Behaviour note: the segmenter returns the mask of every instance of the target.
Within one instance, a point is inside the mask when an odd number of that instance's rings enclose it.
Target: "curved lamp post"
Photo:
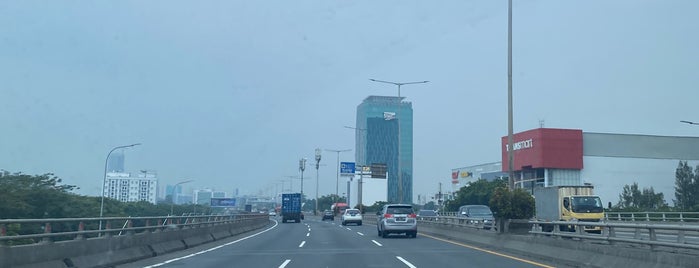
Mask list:
[[[105,194],[104,192],[107,174],[107,164],[110,156],[115,150],[124,148],[128,148],[136,146],[141,145],[141,143],[136,143],[134,144],[126,145],[122,146],[118,146],[111,149],[107,156],[105,160],[104,171],[104,175],[102,185],[101,200],[100,209],[100,213],[99,217],[101,218],[103,217],[104,203],[104,198]],[[99,225],[99,230],[102,230],[102,220],[100,220]]]
[[[318,211],[318,198],[319,178],[319,169],[321,158],[321,149],[317,148],[315,149],[316,171],[316,185],[315,200],[315,204],[314,215],[317,215]]]
[[[340,166],[340,162],[339,157],[340,153],[345,152],[351,151],[351,149],[338,150],[332,149],[325,149],[325,151],[333,152],[337,153],[337,158],[336,177],[336,193],[334,199],[339,197],[339,180]],[[337,200],[334,200],[334,203],[337,203]]]
[[[414,84],[421,84],[428,83],[429,81],[403,82],[398,82],[386,81],[374,79],[369,79],[370,81],[389,84],[396,85],[398,89],[398,106],[396,111],[397,125],[398,138],[397,139],[398,143],[397,154],[398,185],[399,203],[403,203],[403,186],[401,164],[401,153],[400,153],[402,145],[401,142],[401,123],[400,123],[402,119],[400,113],[402,109],[402,101],[400,93],[401,86],[405,85]]]
[[[173,214],[175,198],[175,192],[178,186],[182,184],[188,183],[194,181],[192,180],[184,180],[186,181],[182,181],[175,184],[173,188],[173,193],[171,196],[171,208],[170,215],[172,216]]]

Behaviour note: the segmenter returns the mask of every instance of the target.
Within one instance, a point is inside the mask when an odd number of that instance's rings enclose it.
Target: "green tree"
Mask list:
[[[624,185],[622,192],[619,196],[619,201],[617,204],[617,208],[623,209],[638,208],[640,200],[641,192],[638,188],[638,183],[634,183],[631,185]]]
[[[668,207],[667,203],[665,202],[663,193],[655,193],[653,187],[647,188],[643,187],[640,204],[641,208],[651,210],[657,210],[664,209]]]
[[[692,168],[688,165],[687,161],[680,161],[676,170],[675,187],[675,200],[674,198],[675,207],[681,210],[690,210],[696,208],[699,196],[699,179],[699,165],[696,169],[697,172],[692,172]]]
[[[384,201],[376,201],[375,203],[370,206],[366,206],[365,208],[365,212],[375,212],[380,211],[385,204],[388,204],[388,202]]]
[[[512,204],[511,195],[509,191],[506,187],[497,187],[494,192],[489,203],[490,208],[495,214],[494,216],[497,218],[508,219],[512,214]]]
[[[495,189],[490,201],[489,206],[494,213],[496,218],[505,219],[530,219],[534,214],[535,209],[534,198],[525,189],[516,189],[513,191],[509,191],[509,189],[504,186]]]
[[[511,211],[512,212],[511,217],[513,219],[528,219],[533,217],[535,212],[535,201],[533,197],[527,190],[521,189],[516,189],[512,192],[511,201],[512,208]]]
[[[446,202],[445,207],[446,211],[457,211],[461,205],[488,205],[496,188],[505,186],[507,182],[502,179],[497,179],[492,181],[488,181],[483,179],[480,179],[466,186],[460,188],[456,194],[455,198]]]
[[[61,185],[62,180],[50,173],[39,175],[30,175],[19,173],[11,174],[5,170],[0,176],[0,195],[4,201],[0,203],[0,218],[58,218],[72,216],[65,214],[65,207],[72,205],[67,203],[74,194],[69,192],[78,187],[70,185]]]
[[[624,186],[622,192],[619,196],[619,201],[615,207],[618,209],[630,211],[651,210],[667,209],[667,203],[665,202],[663,193],[655,193],[653,187],[640,189],[637,183],[632,183],[634,184]]]
[[[434,201],[429,201],[431,202],[427,202],[423,207],[423,209],[430,210],[437,210],[438,208],[437,203],[436,205]]]

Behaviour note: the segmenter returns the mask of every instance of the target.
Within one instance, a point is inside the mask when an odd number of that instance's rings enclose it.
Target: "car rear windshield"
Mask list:
[[[350,210],[352,211],[347,211],[347,213],[353,216],[359,213],[359,211],[357,210]]]
[[[388,207],[387,209],[387,213],[392,214],[412,214],[413,212],[413,211],[412,207],[406,206],[397,206],[393,207]]]

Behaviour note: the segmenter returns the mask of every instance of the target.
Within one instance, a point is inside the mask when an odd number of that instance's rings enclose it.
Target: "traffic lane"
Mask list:
[[[301,223],[290,223],[284,224],[276,223],[270,227],[260,231],[256,231],[210,243],[205,244],[185,250],[172,253],[128,264],[117,266],[122,267],[195,267],[201,268],[210,267],[279,267],[285,260],[285,256],[292,255],[293,250],[298,247],[298,241],[308,233],[308,226]]]
[[[464,243],[451,241],[421,233],[418,224],[418,234],[417,238],[413,238],[403,235],[390,234],[388,238],[379,238],[375,225],[369,225],[373,231],[373,236],[385,247],[391,249],[395,255],[402,254],[408,256],[403,259],[418,267],[427,267],[432,266],[451,267],[456,264],[460,267],[551,267],[553,265],[530,259],[525,256],[521,256],[478,247]]]
[[[339,221],[309,221],[312,230],[308,239],[303,247],[295,254],[291,260],[285,267],[410,267],[405,265],[395,256],[389,255],[392,253],[385,249],[372,238],[362,232],[363,227],[354,225],[344,226],[340,225]]]

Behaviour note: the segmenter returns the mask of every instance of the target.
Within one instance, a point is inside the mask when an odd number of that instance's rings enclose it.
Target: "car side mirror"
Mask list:
[[[377,216],[381,215],[381,213],[382,212],[378,211],[376,213]]]

